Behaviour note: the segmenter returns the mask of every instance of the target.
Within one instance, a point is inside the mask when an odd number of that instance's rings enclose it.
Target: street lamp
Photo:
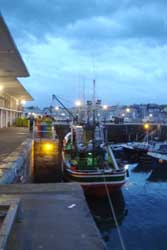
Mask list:
[[[58,105],[57,107],[56,105],[55,110],[58,111],[59,109]]]
[[[78,101],[75,101],[75,104],[77,108],[77,110],[76,110],[78,114],[76,114],[78,121],[80,121],[81,117],[81,110],[82,102],[80,100],[76,100]]]
[[[80,107],[82,104],[80,100],[76,100],[78,101],[75,101],[75,105],[78,107]]]
[[[147,132],[148,131],[150,127],[151,126],[147,123],[144,124],[144,128]]]
[[[130,113],[130,108],[126,108],[126,112],[129,113]]]
[[[102,109],[103,107],[103,110],[107,110],[108,108],[108,106],[107,105],[103,105]]]
[[[107,115],[108,105],[103,105],[102,108],[104,111],[104,122],[106,122]]]
[[[147,143],[148,143],[148,139],[150,126],[148,123],[145,123],[144,126],[144,128],[146,132],[147,139]]]

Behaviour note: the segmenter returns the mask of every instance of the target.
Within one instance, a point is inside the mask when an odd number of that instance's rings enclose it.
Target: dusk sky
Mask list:
[[[51,99],[52,93],[65,99],[65,104],[72,106],[75,100],[83,96],[84,85],[86,98],[91,98],[92,94],[92,80],[96,78],[97,92],[97,97],[103,100],[103,104],[126,104],[155,102],[158,103],[167,103],[167,0],[57,0],[19,0],[15,1],[7,0],[0,0],[2,14],[28,69],[31,77],[20,80],[34,98],[34,102],[30,102],[28,105],[48,106],[52,104]]]

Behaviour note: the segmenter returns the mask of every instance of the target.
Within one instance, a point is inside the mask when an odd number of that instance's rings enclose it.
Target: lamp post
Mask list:
[[[148,141],[149,133],[150,125],[147,123],[145,123],[144,126],[144,128],[146,132],[147,139],[147,143],[148,145]]]
[[[56,115],[56,120],[58,120],[59,116],[59,107],[57,106],[55,107]]]
[[[126,108],[126,112],[129,113],[130,113],[131,109],[130,111],[130,108]]]
[[[108,106],[107,105],[103,105],[102,110],[103,108],[104,114],[104,123],[106,123],[107,114]],[[107,130],[106,126],[104,126],[104,141],[107,142],[108,137]]]
[[[82,102],[80,100],[76,100],[78,101],[75,101],[75,104],[77,108],[77,110],[78,116],[77,114],[78,118],[78,121],[80,121],[81,116],[80,112],[81,110]]]
[[[104,122],[106,122],[107,114],[108,106],[107,105],[103,105],[102,108],[104,112]]]

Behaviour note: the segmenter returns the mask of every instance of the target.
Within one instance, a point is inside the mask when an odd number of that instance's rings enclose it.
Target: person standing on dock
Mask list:
[[[34,118],[32,114],[29,118],[29,131],[32,132],[33,130],[34,122]]]
[[[42,119],[41,116],[39,116],[35,119],[35,123],[37,134],[37,135],[40,139],[42,133],[41,130],[41,123]]]

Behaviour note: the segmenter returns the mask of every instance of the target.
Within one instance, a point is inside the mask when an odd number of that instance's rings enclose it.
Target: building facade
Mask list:
[[[17,117],[21,116],[22,112],[22,108],[25,101],[31,101],[32,99],[31,95],[28,93],[21,83],[17,78],[20,77],[28,77],[29,75],[25,65],[19,52],[14,42],[6,24],[0,12],[0,128],[11,126],[15,121]]]

